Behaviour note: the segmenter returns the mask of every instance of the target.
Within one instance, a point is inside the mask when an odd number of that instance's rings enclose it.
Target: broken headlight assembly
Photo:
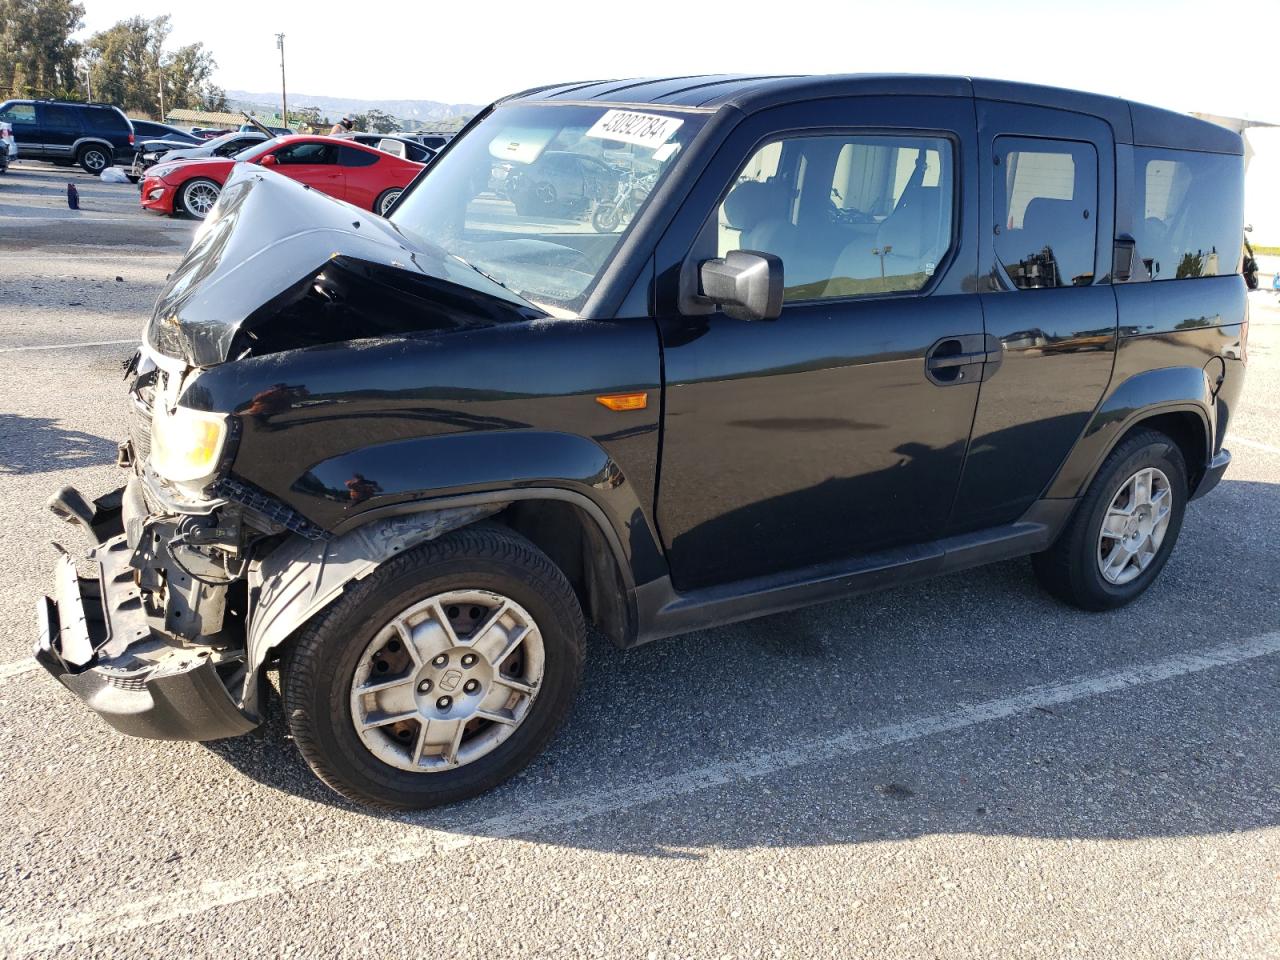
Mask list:
[[[197,493],[214,480],[222,460],[229,430],[229,416],[201,411],[181,406],[168,409],[164,403],[158,402],[153,406],[150,445],[150,465],[157,475],[182,487],[192,493]]]

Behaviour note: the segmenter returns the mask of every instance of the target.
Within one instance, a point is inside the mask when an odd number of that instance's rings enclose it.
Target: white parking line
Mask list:
[[[137,345],[140,341],[137,337],[130,339],[73,343],[62,344],[40,345],[0,348],[0,353],[34,351],[71,349],[93,347],[129,344]]]
[[[27,659],[2,664],[0,664],[0,681],[3,681],[21,676],[40,668],[33,660]]]
[[[1273,445],[1246,437],[1235,435],[1231,435],[1224,445],[1230,448],[1231,445],[1238,445],[1253,449],[1275,454],[1280,454],[1280,446]]]
[[[866,752],[1024,714],[1032,710],[1124,691],[1280,653],[1280,630],[1243,641],[1222,645],[1203,652],[1181,654],[1069,681],[1032,687],[1010,696],[958,708],[953,711],[870,729],[850,729],[764,753],[747,753],[732,759],[621,787],[594,790],[560,800],[539,802],[447,832],[414,825],[414,817],[404,817],[405,828],[391,841],[340,850],[292,863],[265,864],[261,869],[136,899],[113,896],[78,912],[58,914],[36,922],[0,928],[0,954],[17,956],[177,920],[216,908],[271,897],[291,896],[307,887],[340,880],[476,844],[570,826],[593,817],[627,811],[669,798],[689,795],[699,791],[762,778],[800,766],[844,760]]]

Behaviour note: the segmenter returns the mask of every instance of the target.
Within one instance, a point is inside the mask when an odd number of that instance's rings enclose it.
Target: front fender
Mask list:
[[[538,430],[492,430],[421,437],[382,443],[347,452],[315,464],[293,483],[288,496],[290,504],[319,525],[338,533],[359,527],[373,518],[421,510],[441,501],[456,503],[460,498],[512,500],[555,496],[558,490],[589,510],[618,555],[619,565],[639,583],[667,574],[665,561],[636,490],[607,451],[593,439],[573,434]]]
[[[1204,429],[1205,450],[1212,453],[1214,430],[1213,386],[1203,368],[1177,366],[1141,372],[1125,380],[1112,391],[1099,407],[1052,483],[1046,495],[1051,498],[1074,498],[1082,495],[1105,458],[1129,429],[1140,421],[1159,414],[1186,412],[1194,413]]]

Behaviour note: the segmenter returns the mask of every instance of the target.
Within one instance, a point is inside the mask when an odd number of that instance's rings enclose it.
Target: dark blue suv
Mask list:
[[[8,100],[0,104],[0,122],[11,123],[19,157],[65,164],[78,163],[86,172],[96,175],[116,162],[131,163],[134,151],[134,132],[131,122],[118,107],[106,104],[45,100]]]

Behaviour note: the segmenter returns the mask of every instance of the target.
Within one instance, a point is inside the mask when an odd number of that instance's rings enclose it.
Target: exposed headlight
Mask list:
[[[224,415],[199,411],[179,406],[170,411],[166,410],[164,402],[156,402],[153,408],[150,453],[151,466],[159,476],[175,482],[193,484],[212,479],[218,468],[227,437],[228,418]]]
[[[149,176],[162,178],[173,172],[175,168],[174,164],[153,166],[148,172]]]

